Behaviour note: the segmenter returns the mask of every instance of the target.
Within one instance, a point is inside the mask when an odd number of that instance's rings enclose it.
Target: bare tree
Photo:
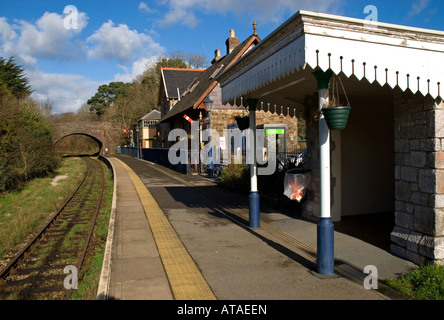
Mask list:
[[[54,102],[51,98],[47,97],[45,101],[39,103],[39,106],[42,112],[43,116],[47,117],[45,118],[50,118],[52,114],[53,110]]]
[[[78,109],[76,119],[74,120],[81,122],[95,121],[99,121],[100,120],[99,116],[95,113],[90,111],[90,107],[89,105],[85,103]]]
[[[208,59],[205,55],[201,54],[195,54],[189,53],[187,58],[187,62],[190,66],[192,68],[199,69],[208,67]]]
[[[192,68],[197,69],[204,68],[208,67],[209,63],[208,59],[205,55],[188,52],[186,52],[182,50],[177,50],[170,53],[169,56],[170,59],[178,59],[182,60],[187,64],[188,68]]]

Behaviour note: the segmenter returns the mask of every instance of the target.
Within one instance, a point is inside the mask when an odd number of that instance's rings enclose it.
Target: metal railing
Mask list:
[[[185,174],[191,173],[198,174],[207,174],[210,176],[218,176],[224,168],[228,165],[229,161],[221,157],[220,156],[220,161],[214,164],[205,164],[200,162],[197,164],[192,164],[192,151],[184,151],[180,149],[176,151],[176,158],[187,159],[186,163],[171,164],[168,156],[170,149],[166,148],[142,148],[139,150],[135,147],[118,147],[118,154],[122,154],[135,157],[155,163]],[[286,152],[276,153],[276,170],[282,172],[297,167],[301,167],[305,162],[306,148],[301,148]],[[245,156],[243,156],[243,161],[245,164]],[[181,153],[187,152],[186,156]],[[234,163],[232,156],[231,163]]]

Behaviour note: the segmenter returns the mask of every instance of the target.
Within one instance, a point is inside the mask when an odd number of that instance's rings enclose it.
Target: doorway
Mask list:
[[[394,179],[395,175],[394,156],[394,111],[393,100],[386,96],[377,98],[355,98],[346,129],[336,132],[332,132],[332,168],[333,192],[332,215],[335,219],[335,230],[345,233],[381,247],[388,250],[390,243],[390,234],[394,226]]]

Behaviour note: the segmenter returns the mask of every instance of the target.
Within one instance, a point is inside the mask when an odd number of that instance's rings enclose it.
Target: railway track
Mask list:
[[[0,299],[37,300],[54,300],[69,299],[84,261],[87,255],[88,249],[93,233],[95,222],[100,209],[105,188],[105,171],[99,160],[92,158],[83,158],[87,165],[87,170],[83,179],[75,191],[37,234],[26,245],[0,272]]]

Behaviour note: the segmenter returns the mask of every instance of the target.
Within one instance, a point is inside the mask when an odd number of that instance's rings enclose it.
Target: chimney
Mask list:
[[[231,53],[239,44],[239,38],[236,38],[235,35],[235,31],[236,30],[232,29],[230,31],[230,39],[229,37],[226,41],[227,51],[227,55]]]
[[[218,61],[222,58],[220,54],[220,49],[216,49],[215,52],[215,57],[211,62],[211,64],[213,64]]]

